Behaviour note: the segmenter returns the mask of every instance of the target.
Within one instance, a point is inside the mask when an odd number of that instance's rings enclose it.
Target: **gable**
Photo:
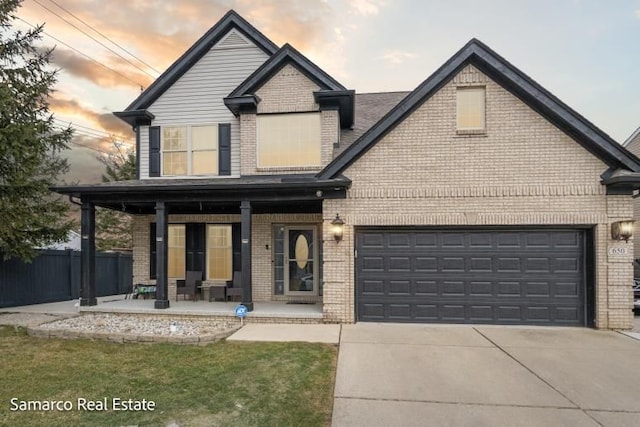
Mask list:
[[[556,186],[573,185],[579,194],[601,194],[600,175],[606,168],[606,164],[573,140],[524,102],[473,66],[468,65],[378,141],[368,152],[347,167],[343,173],[353,181],[352,192],[383,191],[393,188],[404,188],[421,191],[450,191],[478,195],[498,189],[522,193],[541,191],[553,192]],[[456,89],[467,84],[482,84],[486,89],[486,133],[481,135],[459,135],[456,131]]]
[[[281,80],[283,73],[295,77],[303,76],[307,79],[298,78],[293,84],[298,83],[302,86],[312,87],[305,80],[312,81],[316,89],[313,93],[314,102],[320,106],[338,110],[340,117],[340,127],[347,128],[353,124],[355,90],[348,90],[324,71],[290,45],[286,44],[274,54],[251,75],[237,87],[225,99],[225,103],[236,116],[242,111],[249,112],[254,112],[261,101],[261,97],[256,97],[257,92],[262,90],[263,86],[274,79]]]
[[[269,58],[261,49],[244,39],[237,38],[237,33],[231,31],[229,36],[211,48],[192,66],[186,71],[151,104],[146,109],[155,116],[154,124],[170,121],[177,123],[192,122],[202,116],[210,121],[229,120],[234,117],[224,105],[223,98],[265,61]],[[237,44],[238,39],[246,43]]]
[[[628,137],[623,144],[625,148],[637,156],[640,156],[640,126]]]
[[[318,111],[319,108],[314,99],[314,92],[320,90],[320,87],[312,81],[293,65],[287,64],[280,69],[276,74],[267,81],[256,91],[256,95],[261,99],[256,108],[258,113],[282,113],[295,112]]]
[[[640,172],[640,160],[583,117],[478,40],[473,39],[466,45],[360,138],[331,162],[317,177],[324,179],[339,176],[347,167],[370,149],[386,134],[409,116],[437,91],[468,65],[473,65],[484,73],[494,81],[517,97],[576,142],[613,169],[623,169],[636,173]]]
[[[135,100],[127,107],[125,111],[143,110],[147,108],[167,90],[204,56],[210,49],[224,38],[227,43],[234,42],[239,42],[238,37],[234,36],[231,40],[227,38],[233,35],[230,31],[235,30],[243,39],[250,41],[266,55],[270,56],[278,50],[276,45],[234,11],[230,10],[206,33],[179,58]]]

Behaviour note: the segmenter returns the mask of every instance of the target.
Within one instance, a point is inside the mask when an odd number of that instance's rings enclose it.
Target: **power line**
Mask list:
[[[109,67],[89,56],[75,48],[55,37],[42,30],[42,33],[46,35],[52,39],[64,45],[93,62],[110,71],[133,83],[141,88],[144,86],[116,70]],[[16,16],[17,19],[34,28],[39,28],[34,25],[21,18]]]
[[[82,130],[77,129],[73,129],[75,136],[75,134],[94,139],[101,141],[109,142],[113,142],[113,140],[105,136],[99,136],[92,134],[83,132]],[[54,123],[54,128],[60,130],[65,130],[68,128],[55,124]],[[122,141],[122,143],[128,145],[128,148],[133,148],[133,144]],[[93,148],[76,142],[74,141],[70,141],[77,145],[85,146],[88,148]],[[106,152],[101,151],[106,154],[110,154]],[[101,150],[94,149],[97,151],[100,151]]]
[[[86,131],[94,132],[98,134],[104,134],[99,136],[102,136],[113,137],[118,136],[122,136],[124,135],[113,133],[107,132],[103,130],[93,128],[68,121],[67,121],[54,117],[54,120],[64,124],[68,124],[70,126],[82,128],[88,130]]]
[[[122,46],[117,43],[89,24],[62,6],[54,0],[48,0],[59,8],[67,13],[99,35],[131,56],[158,74],[162,73],[156,69],[152,66]]]
[[[154,79],[155,77],[142,68],[132,62],[117,52],[113,50],[100,41],[63,17],[57,13],[41,3],[37,0],[32,0],[37,4],[43,8],[56,16],[63,21],[91,39],[115,55],[116,55],[128,63],[149,76]]]

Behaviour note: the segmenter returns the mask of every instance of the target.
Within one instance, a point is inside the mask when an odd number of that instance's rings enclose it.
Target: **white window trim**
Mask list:
[[[187,173],[186,175],[166,175],[164,172],[164,153],[182,152],[185,150],[163,150],[163,137],[165,128],[186,128],[186,138],[187,146],[186,150],[187,160],[187,172],[192,170],[192,154],[194,151],[192,148],[192,138],[191,140],[192,127],[214,126],[217,133],[219,123],[215,123],[201,123],[185,125],[186,124],[175,124],[161,125],[160,148],[161,157],[160,162],[160,178],[168,177],[175,178],[205,178],[214,176],[219,178],[219,164],[217,165],[218,173],[214,174],[201,174],[195,175]],[[216,149],[218,161],[219,162],[220,150],[219,148],[220,144],[219,137],[217,137],[217,142]],[[197,151],[208,151],[206,150],[194,150]]]

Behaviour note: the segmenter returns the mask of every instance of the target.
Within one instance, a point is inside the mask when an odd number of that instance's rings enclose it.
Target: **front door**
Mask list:
[[[285,228],[285,294],[292,295],[318,295],[318,270],[317,228],[313,226],[291,226]]]

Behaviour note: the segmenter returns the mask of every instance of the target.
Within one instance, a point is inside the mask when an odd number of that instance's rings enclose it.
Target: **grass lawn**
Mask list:
[[[207,426],[222,425],[245,426],[324,426],[330,424],[337,351],[335,346],[301,343],[229,343],[224,341],[201,347],[197,346],[165,344],[118,344],[100,341],[43,339],[29,337],[22,328],[0,326],[0,353],[3,357],[0,372],[0,426],[165,426],[173,422],[181,426]],[[70,401],[74,409],[67,411],[12,411],[11,398],[21,401]],[[155,401],[155,411],[113,411],[112,398]],[[90,400],[107,399],[109,410],[102,411],[77,410],[78,398]]]

